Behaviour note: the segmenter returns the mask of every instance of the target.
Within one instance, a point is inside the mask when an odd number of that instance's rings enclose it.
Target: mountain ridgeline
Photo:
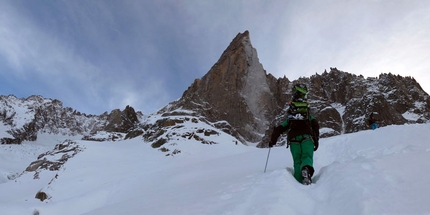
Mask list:
[[[284,120],[293,85],[297,83],[305,83],[310,91],[309,98],[313,115],[319,120],[321,137],[326,137],[369,129],[366,121],[369,113],[377,112],[380,126],[410,123],[426,123],[430,121],[430,98],[414,78],[390,74],[382,74],[377,77],[366,78],[334,68],[312,76],[290,81],[287,77],[277,78],[266,72],[259,61],[256,49],[252,46],[248,30],[237,35],[210,70],[201,79],[195,79],[179,99],[170,103],[155,113],[144,115],[128,105],[123,111],[117,110],[97,116],[82,114],[70,108],[63,108],[61,101],[44,98],[40,96],[32,96],[26,99],[19,99],[12,95],[0,97],[0,120],[9,135],[0,138],[2,144],[20,143],[25,140],[36,140],[38,132],[58,133],[70,135],[83,135],[86,140],[98,140],[92,136],[100,132],[112,132],[112,140],[124,138],[142,137],[143,141],[151,143],[154,148],[159,148],[176,137],[193,138],[207,144],[213,144],[204,137],[225,132],[244,144],[252,143],[265,148],[273,127]],[[185,126],[188,121],[194,123],[194,132],[181,133],[179,129]],[[212,128],[199,128],[200,122]]]
[[[0,138],[1,144],[19,144],[23,141],[36,141],[38,132],[73,136],[78,135],[83,135],[85,140],[100,131],[111,132],[113,138],[122,133],[127,133],[132,129],[138,125],[138,117],[142,115],[140,112],[136,112],[132,107],[128,106],[122,111],[117,109],[112,110],[110,114],[106,112],[98,116],[81,113],[68,107],[64,108],[61,101],[54,99],[48,99],[41,96],[31,96],[25,99],[16,98],[14,95],[0,96],[0,125],[0,130],[4,130],[7,132],[2,132]]]

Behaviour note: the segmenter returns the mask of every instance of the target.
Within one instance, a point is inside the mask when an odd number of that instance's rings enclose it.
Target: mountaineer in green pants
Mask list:
[[[274,128],[269,145],[269,147],[273,147],[276,143],[279,136],[284,132],[288,132],[287,137],[294,163],[294,177],[301,183],[307,185],[311,184],[314,171],[313,164],[313,153],[318,149],[319,133],[319,124],[315,117],[310,114],[309,109],[309,104],[307,100],[307,95],[308,93],[306,85],[302,84],[296,84],[293,88],[292,97],[292,101],[290,101],[289,108],[287,114],[288,115],[287,119],[278,126]]]

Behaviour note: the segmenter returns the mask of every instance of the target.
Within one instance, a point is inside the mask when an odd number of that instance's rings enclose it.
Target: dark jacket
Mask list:
[[[374,123],[376,123],[376,120],[373,118],[369,118],[368,120],[368,124],[371,125]]]
[[[295,137],[299,136],[300,135],[306,135],[306,134],[311,136],[315,145],[315,147],[318,147],[319,135],[319,126],[318,122],[314,116],[310,115],[309,120],[300,120],[288,119],[288,118],[282,123],[278,126],[274,128],[271,138],[271,143],[269,143],[273,145],[276,144],[278,137],[284,132],[288,131],[287,136],[288,134],[288,142],[294,142]]]
[[[376,123],[378,114],[377,113],[375,114],[372,112],[369,116],[368,120],[368,124],[371,125],[374,123]]]

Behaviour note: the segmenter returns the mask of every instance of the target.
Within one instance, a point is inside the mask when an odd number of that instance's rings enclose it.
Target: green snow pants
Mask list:
[[[290,142],[290,149],[292,156],[294,164],[294,176],[298,182],[302,183],[303,178],[302,175],[301,171],[304,166],[309,166],[313,168],[313,162],[314,144],[312,138],[311,139],[309,135],[300,135],[296,137]]]

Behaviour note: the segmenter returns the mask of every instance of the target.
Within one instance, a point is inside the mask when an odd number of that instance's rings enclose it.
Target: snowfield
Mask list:
[[[314,157],[315,173],[312,186],[302,186],[292,176],[292,160],[289,150],[284,147],[271,148],[266,174],[264,168],[269,150],[233,143],[230,136],[224,133],[213,139],[220,144],[207,145],[191,140],[181,140],[177,146],[182,152],[174,156],[168,156],[152,148],[150,143],[143,142],[141,138],[115,142],[95,142],[83,141],[78,137],[68,137],[40,134],[37,142],[25,142],[21,145],[0,145],[0,214],[11,215],[30,215],[37,210],[42,215],[75,215],[79,214],[94,215],[143,214],[154,215],[177,214],[242,215],[315,214],[327,215],[346,214],[350,215],[379,214],[430,214],[430,161],[430,124],[416,124],[410,125],[392,126],[321,139],[319,148]],[[68,160],[59,171],[41,171],[38,179],[33,179],[33,172],[21,174],[31,162],[37,160],[38,155],[50,150],[65,139],[71,139],[77,142],[84,150]],[[42,202],[34,197],[39,190],[46,192],[51,198]]]

